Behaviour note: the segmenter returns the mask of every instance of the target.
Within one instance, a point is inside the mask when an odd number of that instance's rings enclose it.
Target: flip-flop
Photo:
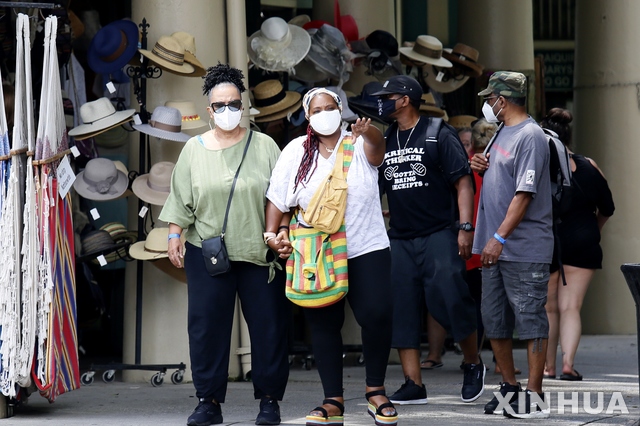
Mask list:
[[[428,360],[428,359],[421,362],[421,369],[430,370],[440,368],[443,366],[443,362],[437,362],[433,360]]]
[[[577,370],[573,369],[574,374],[568,374],[564,373],[560,376],[560,380],[573,381],[580,381],[584,378],[583,377]]]
[[[555,379],[556,377],[556,375],[543,374],[543,379]]]

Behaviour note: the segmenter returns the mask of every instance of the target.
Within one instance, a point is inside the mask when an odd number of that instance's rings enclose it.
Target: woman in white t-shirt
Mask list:
[[[384,383],[391,341],[392,310],[387,298],[391,292],[389,243],[381,211],[378,187],[378,166],[384,161],[385,145],[382,133],[370,123],[370,119],[358,119],[351,127],[353,134],[341,129],[342,103],[338,95],[324,88],[314,88],[303,97],[303,107],[309,123],[307,134],[291,141],[283,150],[273,170],[267,195],[266,231],[277,233],[277,237],[269,241],[271,248],[280,248],[281,257],[287,256],[288,231],[286,226],[277,227],[298,207],[305,210],[317,188],[333,169],[338,146],[346,136],[352,136],[354,151],[347,177],[348,189],[345,223],[347,240],[349,289],[346,297],[362,330],[363,355],[366,360],[366,397],[369,403],[368,410],[371,415],[386,425],[396,425],[398,413],[385,395]],[[325,398],[322,405],[312,410],[306,418],[306,425],[342,424],[344,411],[342,360],[343,349],[341,331],[344,320],[345,298],[338,302],[322,308],[303,308],[311,333],[313,349],[323,387]],[[305,225],[301,213],[297,219]]]

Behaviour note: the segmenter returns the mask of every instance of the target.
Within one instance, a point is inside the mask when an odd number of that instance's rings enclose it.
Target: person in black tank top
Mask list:
[[[559,341],[562,349],[562,370],[558,372],[561,380],[581,381],[582,377],[573,367],[575,357],[581,334],[580,310],[591,279],[596,269],[601,269],[603,253],[600,244],[601,231],[604,224],[613,213],[615,208],[611,193],[606,180],[594,161],[581,155],[571,153],[572,179],[571,201],[569,211],[561,217],[556,237],[559,241],[561,257],[567,285],[562,285],[560,278],[557,253],[554,255],[549,284],[546,308],[549,321],[549,340],[544,373],[546,378],[556,378],[556,369],[557,347]],[[563,109],[553,108],[541,123],[542,127],[555,131],[567,147],[571,141],[571,131],[569,124],[572,120],[571,112]]]

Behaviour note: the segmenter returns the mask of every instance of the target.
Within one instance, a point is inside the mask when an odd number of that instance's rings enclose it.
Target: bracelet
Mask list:
[[[287,229],[285,230],[289,231],[289,226],[287,225],[283,225],[279,227],[278,228],[278,232],[282,229]]]
[[[506,240],[506,239],[502,237],[496,232],[493,236],[494,238],[495,239],[503,245],[505,244]]]
[[[176,233],[172,233],[168,235],[168,240],[170,240],[174,238],[180,238],[180,234]]]
[[[263,235],[264,243],[267,244],[269,240],[274,239],[276,238],[276,234],[273,232],[264,232]]]

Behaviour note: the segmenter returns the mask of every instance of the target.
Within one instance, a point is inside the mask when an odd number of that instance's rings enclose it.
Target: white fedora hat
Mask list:
[[[442,57],[443,51],[443,45],[436,37],[428,35],[419,35],[412,47],[403,47],[399,48],[400,53],[408,57],[413,60],[438,66],[447,68],[452,67],[452,63],[448,60]]]
[[[105,158],[94,158],[87,163],[84,170],[79,173],[73,185],[78,194],[87,199],[99,201],[103,201],[115,199],[122,195],[127,190],[128,184],[128,179],[127,175],[118,169],[113,161]]]
[[[151,204],[160,206],[164,205],[170,193],[171,177],[175,164],[167,161],[163,161],[152,165],[149,173],[138,176],[133,182],[132,187],[134,194],[144,201]]]
[[[278,72],[283,71],[288,71],[294,68],[308,53],[311,45],[311,40],[309,35],[306,30],[298,26],[289,24],[281,18],[277,17],[272,17],[265,20],[261,25],[261,29],[250,36],[247,42],[248,50],[248,54],[252,62],[258,67],[265,70]]]
[[[182,115],[178,109],[171,107],[163,106],[159,106],[154,109],[148,124],[132,125],[133,128],[143,133],[163,139],[179,142],[185,142],[192,137],[185,133],[181,132],[182,126]]]
[[[105,97],[83,104],[80,108],[80,115],[81,119],[84,124],[78,126],[70,130],[68,134],[82,140],[84,135],[94,136],[126,122],[130,121],[136,109],[130,109],[122,111],[117,111],[109,99]]]

